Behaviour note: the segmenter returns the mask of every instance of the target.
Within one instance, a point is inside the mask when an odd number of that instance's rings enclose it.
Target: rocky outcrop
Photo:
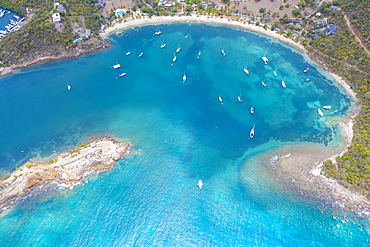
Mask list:
[[[111,137],[102,137],[97,140],[87,143],[79,145],[79,147],[57,155],[54,159],[46,163],[42,163],[30,161],[25,164],[4,179],[0,181],[0,212],[1,212],[11,207],[24,198],[42,192],[55,189],[62,186],[71,188],[76,185],[81,183],[81,180],[89,176],[103,172],[112,168],[117,162],[128,154],[132,146],[130,143],[122,143]]]

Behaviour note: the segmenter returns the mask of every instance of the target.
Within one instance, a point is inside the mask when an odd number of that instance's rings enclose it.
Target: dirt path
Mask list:
[[[363,40],[358,36],[353,27],[353,26],[348,18],[346,14],[345,13],[344,18],[346,21],[348,27],[352,34],[355,35],[355,41],[359,42],[359,43],[364,49],[367,54],[368,57],[370,57],[370,52],[369,50],[363,42]]]

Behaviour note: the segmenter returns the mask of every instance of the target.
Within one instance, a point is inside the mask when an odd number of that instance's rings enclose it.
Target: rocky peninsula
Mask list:
[[[129,143],[124,143],[119,141],[112,137],[105,136],[96,138],[92,141],[82,144],[75,148],[65,152],[58,154],[51,160],[47,162],[38,162],[31,159],[25,164],[18,168],[14,172],[0,180],[0,213],[16,205],[19,201],[46,191],[62,188],[72,188],[77,185],[82,183],[82,180],[90,176],[109,170],[116,165],[118,160],[123,159],[130,151],[133,146]]]

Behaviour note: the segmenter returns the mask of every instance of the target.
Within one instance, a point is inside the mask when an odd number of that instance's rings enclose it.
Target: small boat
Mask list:
[[[199,51],[197,55],[197,58],[200,58],[201,55],[201,51]]]
[[[114,66],[113,64],[113,69],[117,69],[121,67],[122,66],[118,63],[117,62]]]
[[[159,35],[163,32],[158,28],[160,27],[157,27],[156,32],[155,31],[154,35]]]
[[[283,88],[286,88],[286,84],[284,80],[283,79],[281,83]]]
[[[164,42],[160,47],[161,49],[165,47],[166,45]]]
[[[248,76],[249,74],[249,72],[246,66],[243,70]]]
[[[177,59],[176,55],[175,53],[172,61],[175,62]]]
[[[123,73],[119,74],[119,77],[122,77],[126,75],[128,73],[124,72],[121,72]]]
[[[129,50],[126,54],[126,56],[129,56],[131,53]]]
[[[321,111],[322,110],[318,108],[317,111],[318,111],[318,115],[321,117],[325,116],[323,115],[325,114]]]
[[[275,70],[273,73],[276,78],[277,76],[277,72]]]
[[[225,53],[224,47],[221,51],[222,55],[225,56],[226,56],[226,51]]]
[[[242,103],[242,101],[241,94],[237,97],[238,101],[238,102]]]
[[[185,39],[187,39],[189,35],[187,35],[186,34]]]
[[[178,53],[181,49],[181,47],[179,45],[177,49],[176,48],[176,53]]]
[[[254,125],[250,132],[250,136],[249,139],[252,139],[254,137],[255,131],[255,125]]]
[[[223,100],[221,96],[221,94],[218,98],[219,102],[222,104],[223,104]]]
[[[203,183],[201,179],[200,181],[199,179],[198,184],[199,189],[202,189],[203,185]]]
[[[266,83],[263,81],[261,82],[264,87],[266,87]]]
[[[264,62],[264,64],[267,64],[269,60],[268,59],[266,56],[263,56],[262,59]]]
[[[306,78],[305,81],[308,82],[312,80],[310,78]]]
[[[142,57],[144,53],[141,51],[138,56],[138,57]]]
[[[254,106],[251,106],[250,109],[250,113],[253,114],[254,112]]]
[[[302,72],[307,73],[309,70],[309,68],[307,68]]]
[[[71,88],[71,85],[67,84],[67,88],[70,92]]]
[[[185,72],[184,73],[183,77],[182,80],[183,78],[183,82],[184,84],[187,78]]]
[[[328,110],[332,108],[330,105],[325,105],[327,106],[322,106],[323,109],[327,109]]]

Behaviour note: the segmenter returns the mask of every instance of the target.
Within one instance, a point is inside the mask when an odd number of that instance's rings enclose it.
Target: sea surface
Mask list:
[[[25,200],[0,219],[0,246],[6,246],[369,246],[370,227],[368,219],[360,219],[351,213],[332,208],[314,197],[305,197],[279,183],[259,158],[274,147],[289,143],[312,142],[334,147],[344,141],[337,126],[338,120],[350,114],[354,103],[326,73],[303,55],[289,47],[265,36],[229,27],[201,24],[181,23],[137,27],[110,36],[113,46],[104,51],[78,58],[32,67],[0,79],[0,176],[5,175],[32,157],[45,158],[74,146],[92,136],[110,134],[131,141],[135,146],[133,152],[110,171],[91,178],[71,191],[64,190],[45,193]],[[319,117],[316,110],[324,105],[332,105],[332,110],[323,110],[325,117]],[[199,178],[205,183],[201,191],[197,185]],[[250,140],[250,132],[255,125],[255,137]],[[265,55],[270,60],[266,66],[261,60]],[[111,67],[117,63],[122,65],[118,70]],[[160,28],[162,35],[153,35]],[[283,79],[286,83],[286,89],[280,84]],[[246,66],[250,75],[242,72]],[[240,94],[243,102],[237,102]],[[222,96],[223,104],[217,99]],[[249,112],[253,105],[254,113]]]

